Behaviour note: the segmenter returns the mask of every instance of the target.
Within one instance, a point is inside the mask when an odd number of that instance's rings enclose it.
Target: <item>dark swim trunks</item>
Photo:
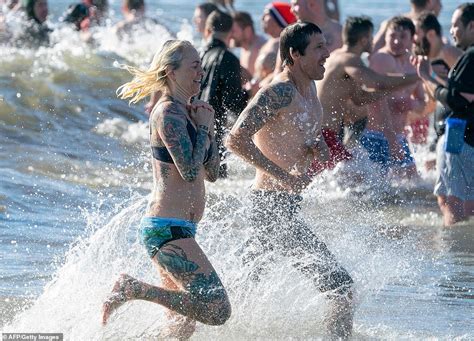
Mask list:
[[[301,196],[284,192],[262,191],[253,191],[251,195],[252,205],[252,211],[250,219],[254,232],[254,237],[247,242],[244,263],[255,265],[256,277],[262,272],[263,268],[262,264],[255,264],[260,256],[268,252],[276,252],[292,259],[294,267],[312,280],[321,292],[325,292],[337,289],[338,293],[345,293],[354,282],[346,270],[340,266],[333,255],[328,249],[324,243],[320,241],[310,228],[296,217],[300,209]]]

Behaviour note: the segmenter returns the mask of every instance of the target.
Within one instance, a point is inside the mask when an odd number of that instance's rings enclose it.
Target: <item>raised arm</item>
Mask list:
[[[176,167],[181,176],[185,181],[190,182],[194,181],[197,177],[202,166],[206,151],[206,143],[210,125],[212,121],[213,114],[210,110],[203,108],[196,109],[195,120],[197,131],[196,142],[193,147],[187,128],[186,118],[181,108],[175,103],[164,105],[162,114],[156,115],[156,128]]]
[[[380,54],[376,54],[371,59],[371,68],[365,66],[360,58],[358,58],[345,67],[345,72],[359,84],[371,89],[380,90],[386,90],[386,92],[397,90],[406,86],[414,84],[419,79],[416,73],[401,75],[388,75],[374,71],[374,69],[385,70],[393,68],[393,62],[385,56]]]
[[[257,147],[253,141],[253,137],[267,122],[280,113],[281,110],[289,106],[292,102],[296,92],[295,87],[288,83],[276,83],[260,90],[249,104],[244,110],[234,125],[226,141],[226,147],[257,168],[270,174],[276,178],[285,181],[291,181],[293,176],[267,158]]]

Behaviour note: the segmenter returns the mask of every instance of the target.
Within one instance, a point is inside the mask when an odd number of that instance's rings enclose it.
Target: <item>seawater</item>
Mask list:
[[[145,209],[152,179],[149,159],[147,118],[141,105],[131,106],[115,97],[115,89],[131,77],[116,65],[124,63],[145,66],[162,43],[173,36],[198,42],[190,24],[194,1],[147,1],[147,11],[169,29],[157,27],[150,32],[136,32],[134,41],[120,42],[111,34],[109,26],[95,33],[96,46],[84,45],[74,32],[62,27],[53,34],[54,47],[30,50],[1,47],[0,55],[0,324],[4,332],[62,332],[67,340],[130,339],[152,339],[158,337],[166,321],[163,307],[145,302],[133,302],[121,308],[105,328],[100,325],[101,304],[119,274],[124,272],[158,285],[159,277],[138,241],[137,225]],[[349,172],[344,164],[316,179],[304,194],[302,217],[328,246],[354,278],[357,304],[354,325],[354,337],[361,339],[474,339],[474,271],[473,220],[451,229],[442,228],[440,214],[432,194],[434,173],[424,169],[424,162],[433,156],[424,146],[416,146],[415,158],[422,174],[417,182],[377,178],[361,150],[356,172],[369,176],[364,184],[341,181],[341,174]],[[248,270],[241,265],[242,245],[253,234],[246,218],[250,205],[247,196],[254,171],[232,156],[228,161],[231,171],[230,178],[208,186],[208,201],[205,216],[199,227],[197,238],[227,287],[233,307],[233,316],[223,327],[198,326],[194,340],[221,339],[307,339],[324,338],[323,319],[328,306],[323,296],[313,288],[311,282],[295,271],[288,260],[277,257],[274,267],[257,283],[248,280]],[[385,18],[408,10],[408,1],[357,1],[340,2],[343,16],[365,14],[371,16],[378,25]],[[259,27],[258,19],[265,1],[236,0],[236,8],[251,12]],[[460,2],[445,0],[441,20],[447,34],[452,11]],[[69,4],[63,1],[49,3],[54,22]],[[112,1],[110,24],[120,19],[120,1]]]

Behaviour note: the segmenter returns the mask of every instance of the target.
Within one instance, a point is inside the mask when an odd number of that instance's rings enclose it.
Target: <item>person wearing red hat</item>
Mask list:
[[[254,81],[259,82],[261,87],[267,84],[271,81],[273,71],[275,66],[279,48],[280,34],[285,27],[296,22],[298,20],[291,11],[291,6],[289,3],[281,2],[273,2],[266,5],[262,18],[262,26],[263,30],[270,38],[260,51],[255,64]]]
[[[283,29],[287,26],[293,23],[297,20],[295,16],[291,11],[291,6],[289,3],[281,2],[272,2],[266,6],[264,13],[263,20],[264,26],[263,28],[265,32],[273,37],[278,37]],[[271,32],[269,30],[270,28]]]

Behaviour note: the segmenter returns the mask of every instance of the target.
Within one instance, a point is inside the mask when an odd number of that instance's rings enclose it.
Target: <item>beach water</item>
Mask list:
[[[159,284],[160,280],[138,239],[137,226],[145,209],[152,182],[149,155],[147,118],[142,105],[134,106],[116,98],[115,89],[130,78],[118,65],[125,63],[145,66],[162,43],[173,36],[195,40],[190,22],[195,2],[188,0],[161,0],[148,3],[148,11],[168,28],[157,27],[148,32],[135,32],[136,41],[119,42],[106,27],[95,34],[96,46],[92,48],[82,43],[75,33],[63,27],[51,37],[58,42],[54,47],[31,50],[1,47],[0,55],[0,325],[3,332],[30,332],[63,333],[66,340],[92,340],[157,339],[166,323],[164,308],[150,303],[137,301],[124,305],[111,318],[107,327],[101,327],[101,305],[120,273],[124,272],[151,283]],[[354,279],[355,298],[354,337],[358,339],[474,339],[474,220],[444,230],[433,192],[434,173],[424,169],[424,162],[433,156],[426,147],[416,146],[415,157],[422,176],[416,181],[394,181],[371,175],[365,184],[341,183],[339,175],[346,171],[344,164],[320,177],[305,191],[301,217],[327,245]],[[325,297],[285,259],[277,256],[273,267],[257,283],[249,280],[249,269],[242,265],[242,247],[253,234],[246,217],[250,206],[248,195],[254,171],[232,156],[229,161],[230,178],[208,185],[207,207],[196,238],[210,259],[228,290],[233,309],[233,317],[222,327],[198,325],[194,340],[305,339],[325,338],[323,320],[328,307]],[[408,10],[408,5],[398,1],[340,1],[343,16],[364,14],[372,17],[377,24],[386,17]],[[236,0],[237,8],[251,12],[256,21],[265,1]],[[460,2],[443,1],[442,24],[447,35],[452,11]],[[68,4],[63,0],[50,2],[50,9],[56,20]],[[357,171],[366,174],[373,174],[373,168],[362,156]],[[111,22],[120,19],[119,2],[113,1]]]

